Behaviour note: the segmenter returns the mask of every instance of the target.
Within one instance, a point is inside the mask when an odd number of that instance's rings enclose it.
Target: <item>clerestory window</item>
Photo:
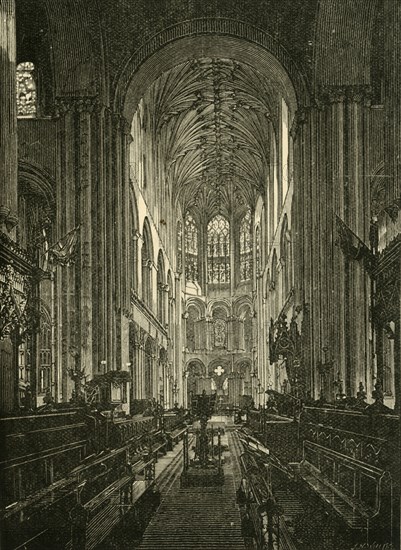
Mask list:
[[[251,213],[250,208],[244,216],[241,221],[240,230],[240,275],[241,281],[245,281],[251,279],[252,273],[252,246],[251,223]]]
[[[210,220],[207,227],[208,243],[208,283],[226,283],[230,282],[230,226],[227,219],[220,215],[217,215]]]
[[[191,215],[187,213],[185,220],[185,272],[187,281],[198,282],[198,233],[195,221]]]
[[[34,118],[37,114],[37,95],[36,84],[34,76],[35,70],[35,65],[31,62],[24,62],[17,65],[16,76],[16,89],[17,111],[17,116],[21,117]]]

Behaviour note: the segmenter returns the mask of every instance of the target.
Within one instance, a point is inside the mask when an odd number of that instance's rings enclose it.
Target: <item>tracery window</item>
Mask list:
[[[244,216],[241,222],[240,231],[240,275],[241,281],[245,281],[251,279],[252,263],[252,254],[251,231],[251,213],[250,208]]]
[[[141,254],[142,256],[142,299],[147,306],[151,307],[153,306],[152,299],[152,277],[153,255],[153,246],[149,224],[146,218],[143,228],[143,241]]]
[[[164,326],[165,322],[165,287],[166,289],[165,280],[165,273],[163,256],[161,250],[158,255],[157,286],[157,303],[158,319]]]
[[[257,226],[255,234],[255,239],[256,259],[256,272],[257,276],[259,274],[261,269],[260,252],[260,228],[261,227]]]
[[[208,283],[226,283],[230,282],[230,228],[228,220],[221,215],[217,215],[209,222],[207,227],[208,241]]]
[[[37,100],[36,85],[34,77],[35,65],[31,62],[24,62],[17,65],[16,76],[16,88],[17,110],[17,116],[34,118],[37,113]]]
[[[198,236],[197,227],[193,218],[191,215],[187,214],[185,220],[185,264],[186,280],[195,282],[198,281]]]
[[[41,313],[40,345],[40,354],[39,377],[39,392],[44,394],[47,390],[51,390],[52,383],[51,360],[51,321],[48,312],[42,308]]]
[[[182,273],[182,225],[181,221],[178,221],[177,226],[177,272]]]

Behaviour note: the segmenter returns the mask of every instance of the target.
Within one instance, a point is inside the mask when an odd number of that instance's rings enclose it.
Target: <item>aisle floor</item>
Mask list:
[[[224,454],[224,470],[225,482],[223,487],[180,488],[179,474],[163,497],[162,503],[146,529],[140,546],[140,550],[156,550],[162,548],[169,548],[173,550],[216,550],[244,550],[244,543],[241,534],[241,521],[239,509],[236,503],[236,459],[232,445],[228,445],[229,434],[222,437],[222,444],[228,446],[228,450]]]

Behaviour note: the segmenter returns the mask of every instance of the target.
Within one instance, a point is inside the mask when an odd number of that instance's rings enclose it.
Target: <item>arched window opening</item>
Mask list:
[[[145,385],[144,390],[145,398],[150,400],[153,396],[153,367],[155,355],[154,350],[154,344],[152,338],[148,337],[146,341],[145,347],[144,384]]]
[[[173,329],[173,317],[174,309],[173,311],[174,306],[173,285],[173,281],[170,270],[168,273],[167,281],[168,287],[168,317],[167,321],[168,321],[169,330],[172,331]]]
[[[240,277],[241,281],[245,281],[250,279],[252,274],[252,254],[251,231],[251,213],[250,208],[246,213],[242,219],[240,229]]]
[[[17,116],[21,117],[34,118],[37,114],[37,95],[35,77],[35,65],[31,62],[24,62],[17,65],[16,76],[16,89],[17,111]]]
[[[138,289],[138,239],[139,235],[138,212],[136,200],[133,192],[130,197],[131,201],[131,230],[132,234],[131,245],[131,263],[130,267],[131,271],[131,288],[137,291]]]
[[[207,228],[208,240],[208,283],[226,283],[230,282],[230,226],[228,220],[221,215],[217,215],[213,219],[209,221]]]
[[[260,229],[259,224],[256,228],[255,237],[255,253],[256,269],[256,273],[257,277],[260,274],[261,270],[260,248]]]
[[[284,203],[288,190],[289,184],[289,115],[287,103],[282,98],[282,108],[281,110],[282,130],[281,134],[282,140],[281,154],[282,158],[282,202]]]
[[[198,234],[197,227],[193,218],[191,215],[187,214],[185,220],[185,265],[186,281],[198,282]]]
[[[52,390],[51,353],[51,320],[48,311],[43,307],[41,308],[40,331],[39,371],[39,393],[45,393]]]
[[[177,267],[177,271],[178,273],[182,273],[182,225],[181,221],[178,221],[177,226],[177,261],[176,263]]]
[[[252,314],[250,309],[248,309],[245,315],[244,320],[244,335],[245,351],[247,352],[251,352],[253,347],[253,321]]]
[[[152,308],[152,272],[151,272],[153,264],[153,246],[151,236],[150,229],[148,225],[145,220],[143,231],[142,259],[142,298],[145,304]]]
[[[194,351],[196,346],[195,337],[195,324],[199,318],[199,314],[197,308],[189,306],[188,311],[188,315],[186,325],[186,346],[189,351],[192,352]]]
[[[290,291],[292,283],[291,276],[292,265],[291,252],[291,241],[290,234],[288,228],[288,222],[287,217],[285,214],[281,235],[281,241],[280,245],[281,249],[281,262],[283,266],[282,272],[283,280],[283,296],[286,297]]]
[[[162,325],[166,324],[165,323],[165,292],[166,288],[165,277],[164,261],[162,252],[159,250],[157,269],[157,297],[158,295],[157,308],[158,318]]]
[[[227,348],[227,315],[226,311],[222,308],[216,308],[213,312],[213,317],[214,339],[214,348]]]
[[[271,277],[271,286],[272,290],[276,290],[277,280],[277,256],[276,251],[274,248],[272,260]]]

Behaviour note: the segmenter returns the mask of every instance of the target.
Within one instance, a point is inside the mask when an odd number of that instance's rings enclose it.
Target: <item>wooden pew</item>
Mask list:
[[[378,467],[371,465],[310,441],[304,441],[303,452],[303,458],[300,464],[299,473],[301,477],[308,485],[314,491],[342,517],[351,529],[368,530],[372,523],[386,508],[384,504],[392,488],[392,482],[389,473]],[[391,516],[388,521],[392,522]]]

